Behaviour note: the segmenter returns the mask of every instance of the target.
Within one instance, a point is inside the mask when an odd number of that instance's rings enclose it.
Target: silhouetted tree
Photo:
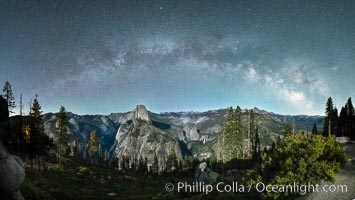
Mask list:
[[[349,97],[345,106],[347,113],[347,115],[351,116],[354,115],[354,106],[353,108],[351,97]]]
[[[341,109],[340,114],[339,112],[338,125],[338,135],[336,136],[344,136],[345,132],[345,127],[347,116],[347,112],[344,106]]]
[[[24,135],[24,131],[23,114],[23,107],[22,94],[20,94],[19,109],[19,120],[17,128],[17,137],[18,149],[20,152],[23,148],[25,142],[24,141],[25,137]]]
[[[14,113],[13,110],[16,107],[15,102],[15,98],[14,98],[10,82],[8,81],[6,81],[4,86],[3,89],[3,95],[2,95],[5,100],[6,100],[8,108],[9,114]]]
[[[318,133],[317,126],[315,122],[313,125],[312,133],[313,135],[317,135]]]
[[[332,116],[331,132],[333,135],[337,135],[338,133],[338,111],[336,107],[334,106],[332,115],[331,118]]]
[[[5,83],[2,92],[3,90],[3,98],[6,100],[9,114],[10,115],[15,112],[12,110],[16,107],[15,103],[15,99],[13,95],[13,93],[10,82],[7,80]],[[14,143],[16,136],[10,134],[10,122],[8,117],[7,120],[7,129],[5,139],[6,137],[6,141],[4,141],[6,146],[11,149],[13,148],[12,143]]]
[[[41,115],[42,114],[41,107],[38,100],[38,96],[37,94],[32,104],[31,110],[30,113],[30,147],[31,163],[33,162],[32,160],[36,157],[39,169],[40,171],[41,167],[41,161],[43,165],[44,163],[43,158],[47,153],[50,143],[49,137],[44,133],[44,130],[43,119]]]
[[[326,114],[324,126],[323,131],[323,135],[325,136],[329,136],[333,133],[332,132],[334,133],[334,130],[336,123],[337,110],[335,108],[334,110],[334,105],[331,97],[329,97],[326,103],[326,107],[325,114]]]
[[[6,140],[7,138],[5,137],[6,135],[5,127],[3,125],[5,124],[3,123],[8,121],[9,115],[7,103],[5,99],[1,96],[0,97],[0,140],[4,142],[4,144],[7,144]]]
[[[353,107],[351,98],[349,97],[344,107],[342,107],[338,121],[338,136],[347,136],[351,139],[354,140],[355,138],[355,133],[354,135],[355,129],[355,124],[354,107]]]

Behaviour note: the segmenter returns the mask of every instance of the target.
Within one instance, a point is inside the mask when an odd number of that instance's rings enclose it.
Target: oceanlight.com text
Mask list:
[[[274,184],[276,185],[269,184],[265,184],[261,182],[256,183],[252,183],[248,185],[240,184],[236,182],[229,183],[229,184],[222,182],[212,185],[199,182],[194,182],[190,183],[186,182],[178,182],[176,185],[169,183],[166,184],[165,189],[169,192],[175,191],[179,192],[183,192],[202,193],[208,194],[214,191],[225,193],[233,192],[234,193],[254,192],[265,193],[297,193],[303,195],[308,193],[319,192],[331,193],[338,192],[348,192],[348,188],[347,185],[343,185],[327,184],[323,185],[315,184],[298,184],[296,181],[291,184]]]

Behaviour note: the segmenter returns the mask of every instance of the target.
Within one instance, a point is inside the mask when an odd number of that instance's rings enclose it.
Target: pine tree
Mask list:
[[[23,145],[24,141],[24,135],[23,131],[24,127],[23,120],[23,107],[22,94],[20,94],[20,98],[19,107],[20,110],[19,115],[20,119],[19,117],[19,121],[18,138],[18,143],[21,145]]]
[[[249,139],[252,146],[252,147],[248,149],[251,151],[250,154],[251,155],[253,156],[255,153],[257,146],[256,148],[257,132],[257,125],[254,113],[252,109],[251,108],[249,115]]]
[[[258,128],[256,128],[255,133],[255,137],[253,145],[253,159],[256,161],[260,161],[261,155],[261,151],[260,138],[258,130]]]
[[[290,125],[289,123],[285,125],[284,131],[284,135],[285,137],[288,136],[292,135],[293,131],[293,127],[291,123]]]
[[[8,81],[6,81],[4,86],[3,89],[3,95],[2,95],[3,97],[6,101],[8,106],[9,114],[15,113],[13,111],[13,109],[16,107],[15,102],[15,98],[14,98],[10,82]]]
[[[169,153],[166,163],[166,169],[168,172],[173,171],[175,171],[177,167],[177,160],[176,153],[174,149],[174,147],[172,147],[169,152]]]
[[[354,115],[354,106],[353,108],[351,97],[348,98],[345,108],[346,106],[347,115],[350,116]]]
[[[228,109],[227,116],[222,122],[222,130],[220,140],[220,153],[222,162],[224,163],[230,160],[231,160],[231,153],[232,149],[230,144],[230,140],[232,133],[233,126],[232,124],[234,112],[233,114],[233,108],[231,107]]]
[[[14,114],[13,109],[16,107],[15,102],[15,98],[14,98],[10,82],[7,80],[4,85],[3,90],[3,95],[2,95],[5,100],[6,100],[9,114],[9,117],[13,112]],[[4,138],[8,141],[5,142],[9,145],[7,146],[10,147],[10,144],[13,143],[16,137],[15,135],[11,135],[10,132],[10,123],[9,119],[11,118],[7,118],[7,130],[6,134]]]
[[[92,131],[90,134],[90,138],[88,144],[88,146],[90,154],[90,161],[92,165],[95,161],[96,163],[95,159],[96,154],[97,155],[99,148],[99,144],[98,137],[96,131]]]
[[[219,152],[222,159],[224,163],[236,158],[241,158],[243,154],[243,133],[242,120],[241,115],[242,115],[240,107],[238,106],[235,112],[231,106],[228,110],[227,117],[223,120],[222,125],[222,131],[221,136],[218,140],[220,149],[223,149]]]
[[[38,95],[36,95],[31,108],[30,117],[30,139],[31,159],[37,157],[38,166],[40,171],[40,162],[47,153],[50,142],[49,137],[45,134],[43,121],[41,107],[38,100]]]
[[[331,125],[331,133],[335,134],[336,136],[338,133],[338,111],[336,107],[334,105],[333,110],[331,117],[332,124]]]
[[[318,135],[318,132],[316,123],[313,124],[312,133],[314,135]]]
[[[180,159],[179,162],[179,171],[180,173],[183,172],[183,166],[182,159]]]
[[[145,173],[146,169],[146,164],[144,158],[141,156],[139,159],[138,164],[138,168],[140,173],[143,174]]]
[[[223,128],[222,132],[222,136],[223,144],[222,149],[223,149],[221,153],[222,153],[222,158],[223,162],[226,162],[231,160],[232,159],[232,155],[233,147],[231,142],[233,135],[233,129],[234,123],[233,125],[234,116],[233,109],[231,106],[228,110],[227,117],[224,121],[222,127]]]
[[[242,122],[242,112],[240,107],[238,105],[235,111],[235,125],[232,127],[236,129],[233,131],[233,135],[234,134],[232,139],[233,144],[232,144],[234,148],[232,149],[234,150],[232,156],[234,158],[241,158],[243,155],[244,142],[244,138]]]
[[[154,154],[154,158],[152,166],[152,173],[157,174],[159,173],[159,163],[156,153]]]
[[[344,125],[345,129],[345,135],[349,137],[353,140],[355,139],[354,132],[355,132],[355,128],[354,107],[353,108],[351,97],[349,97],[345,106],[346,114]]]
[[[325,112],[326,116],[323,131],[323,135],[326,136],[330,136],[331,134],[332,121],[334,113],[333,106],[333,102],[331,97],[329,97],[326,104],[326,108]]]
[[[62,158],[65,154],[66,153],[66,149],[68,142],[68,119],[67,119],[65,107],[61,106],[58,114],[57,115],[57,125],[55,135],[55,141],[57,146],[57,150],[58,162],[60,165],[62,161]]]
[[[23,109],[22,94],[20,95],[19,106],[19,119],[16,123],[16,129],[17,139],[16,137],[17,148],[18,152],[23,153],[24,143],[25,145],[24,139],[25,141],[25,136],[24,131],[25,133],[25,127],[23,121]]]

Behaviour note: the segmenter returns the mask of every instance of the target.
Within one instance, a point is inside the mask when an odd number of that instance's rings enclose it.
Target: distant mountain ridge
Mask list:
[[[218,134],[221,130],[221,121],[226,114],[228,109],[223,109],[211,110],[203,112],[173,112],[155,113],[148,111],[144,105],[137,105],[137,107],[131,111],[123,113],[112,113],[108,115],[79,115],[69,112],[67,114],[69,122],[70,138],[78,141],[79,149],[84,152],[91,131],[96,131],[98,134],[102,150],[114,153],[118,156],[122,156],[124,153],[135,154],[130,156],[137,157],[147,157],[151,158],[154,152],[158,152],[158,154],[168,153],[170,148],[174,148],[181,156],[205,154],[214,152],[216,148],[216,139]],[[282,132],[287,123],[294,124],[295,132],[301,132],[310,133],[315,122],[318,126],[320,132],[324,121],[324,116],[290,115],[283,115],[277,114],[256,108],[253,109],[258,122],[262,145],[267,146],[277,139],[278,135]],[[57,119],[55,113],[45,113],[44,118],[45,132],[52,137],[55,129]],[[247,132],[248,115],[249,109],[242,109],[242,118],[244,126],[244,131]],[[157,150],[159,142],[165,140],[169,143],[164,150]],[[125,131],[119,130],[125,127]],[[153,149],[151,152],[146,149]],[[177,146],[172,143],[178,144]]]

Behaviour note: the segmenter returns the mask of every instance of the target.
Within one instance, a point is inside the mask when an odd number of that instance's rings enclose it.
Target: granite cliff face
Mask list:
[[[178,158],[182,158],[181,150],[176,139],[174,136],[152,125],[147,109],[142,105],[138,105],[135,110],[132,111],[134,114],[133,118],[128,120],[120,126],[117,132],[116,136],[115,149],[114,154],[118,159],[119,168],[122,168],[122,159],[124,158],[128,159],[129,167],[132,167],[132,163],[140,160],[141,159],[146,159],[147,161],[148,167],[153,164],[154,156],[157,155],[159,164],[161,171],[165,166],[165,162],[170,151],[174,150],[176,153]]]
[[[196,141],[200,140],[200,136],[199,131],[196,126],[195,124],[191,123],[190,123],[184,126],[184,128],[183,133],[187,140],[188,141]]]
[[[139,119],[132,119],[127,122],[120,127],[117,133],[116,138],[115,156],[118,158],[119,167],[121,167],[122,159],[127,157],[129,160],[129,165],[131,166],[133,161],[143,159],[147,159],[149,167],[153,162],[154,156],[157,155],[159,162],[159,166],[164,169],[165,161],[171,150],[174,149],[176,153],[178,158],[182,158],[181,150],[175,138],[163,131],[149,124],[147,121]]]
[[[133,111],[134,115],[135,120],[136,119],[140,119],[146,121],[147,123],[151,123],[150,119],[149,114],[145,106],[143,105],[137,105],[135,110]]]
[[[90,131],[96,131],[99,136],[99,141],[103,151],[108,150],[112,145],[115,140],[115,136],[118,128],[119,128],[120,124],[118,121],[111,120],[109,116],[101,115],[77,115],[73,113],[68,112],[67,116],[69,123],[69,140],[76,140],[78,145],[79,151],[82,152],[86,150],[86,144],[89,138]],[[55,131],[57,120],[56,114],[52,113],[48,113],[44,115],[44,122],[45,132],[52,138]]]

